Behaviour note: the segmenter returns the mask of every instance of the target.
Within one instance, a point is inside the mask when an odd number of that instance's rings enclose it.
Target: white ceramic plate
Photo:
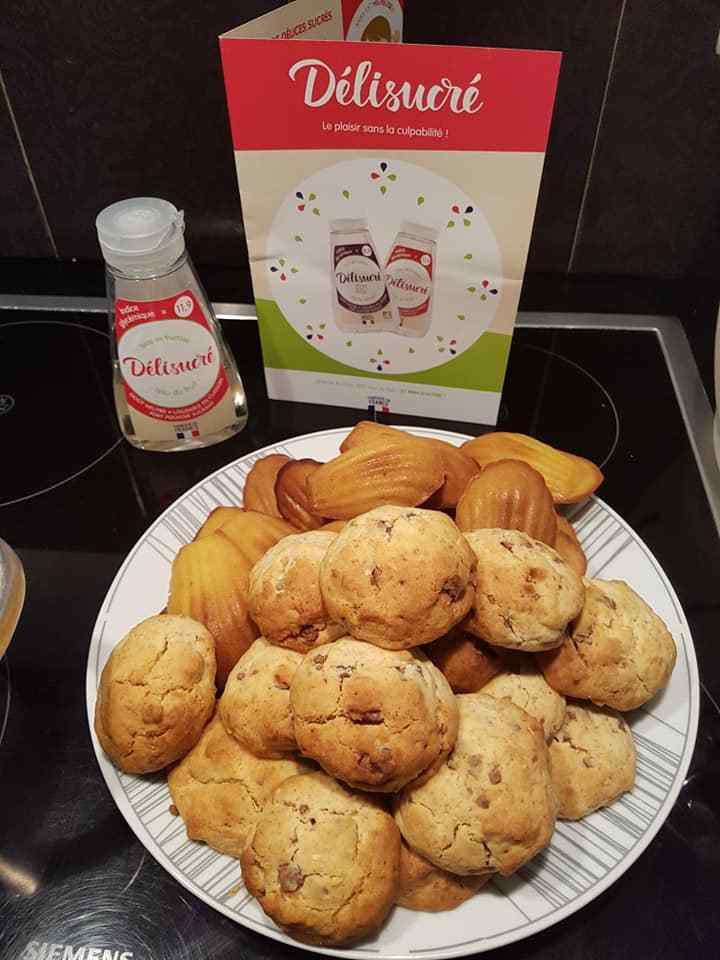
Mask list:
[[[589,574],[625,580],[650,603],[670,628],[678,647],[678,662],[667,690],[629,717],[637,748],[637,783],[632,793],[580,822],[559,822],[550,846],[512,878],[499,879],[454,911],[437,914],[418,913],[397,908],[375,938],[349,950],[312,950],[342,957],[433,958],[455,957],[491,949],[529,936],[565,918],[595,898],[629,868],[655,836],[677,798],[691,758],[697,732],[699,689],[697,666],[688,624],[673,588],[649,549],[626,523],[602,501],[594,497],[574,523],[589,560]],[[217,505],[240,503],[245,476],[257,458],[273,452],[325,461],[333,457],[348,429],[336,429],[299,437],[259,450],[217,471],[177,500],[137,542],[117,575],[100,610],[91,641],[87,672],[87,706],[91,732],[99,675],[112,649],[134,624],[160,610],[166,601],[172,560],[180,546],[191,539],[209,511]],[[92,733],[97,758],[113,798],[141,842],[171,875],[198,897],[238,923],[274,939],[302,946],[280,932],[243,888],[238,862],[186,837],[182,821],[169,813],[170,799],[164,776],[139,777],[120,774],[106,759]],[[457,444],[468,438],[440,430],[414,429],[418,435],[435,436]]]

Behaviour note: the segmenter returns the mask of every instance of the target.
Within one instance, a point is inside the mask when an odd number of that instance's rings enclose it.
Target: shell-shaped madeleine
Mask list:
[[[257,460],[249,472],[246,479],[243,494],[243,502],[245,509],[259,512],[280,518],[282,515],[279,509],[275,492],[275,485],[277,476],[281,468],[291,459],[283,454],[271,454]]]
[[[228,520],[220,529],[225,536],[229,539],[251,567],[273,546],[281,539],[288,535],[297,533],[297,529],[285,520],[253,511],[248,510],[239,512]]]
[[[323,525],[323,526],[318,529],[323,532],[334,532],[339,533],[346,525],[347,521],[337,520],[333,520]]]
[[[377,441],[379,437],[385,436],[390,438],[409,437],[404,431],[371,421],[359,421],[340,444],[340,451],[345,452],[360,446],[364,446]]]
[[[213,637],[216,650],[218,686],[223,686],[232,667],[258,636],[258,631],[250,617],[247,600],[250,565],[222,530],[183,546],[174,560],[171,575],[167,612],[189,616],[203,624]]]
[[[555,549],[575,571],[580,576],[584,576],[587,570],[587,558],[572,524],[564,517],[558,514],[557,519],[557,536],[555,544]]]
[[[434,438],[429,438],[422,441],[433,447],[440,456],[445,474],[444,484],[429,498],[424,507],[435,509],[454,509],[471,480],[480,473],[480,469],[473,459],[458,448],[447,442]]]
[[[469,483],[458,504],[455,519],[459,528],[465,532],[481,529],[496,528],[520,530],[552,547],[556,542],[557,522],[552,496],[541,474],[523,461],[508,459],[489,463],[479,475]]]
[[[584,458],[555,448],[532,437],[516,433],[494,432],[483,435],[463,444],[461,449],[483,468],[492,462],[503,459],[516,459],[526,462],[542,474],[556,503],[573,503],[584,499],[592,494],[604,480],[603,474],[595,464]]]
[[[382,435],[368,444],[352,448],[325,464],[309,476],[307,484],[312,511],[332,519],[348,520],[382,505],[415,506],[423,503],[444,483],[445,475],[440,455],[430,446],[403,436],[398,438]]]
[[[450,630],[448,634],[425,646],[423,650],[446,678],[454,693],[459,694],[476,692],[504,669],[504,663],[497,648],[486,643],[464,629],[462,623]]]
[[[197,532],[194,539],[198,540],[210,535],[220,528],[229,520],[235,516],[244,512],[242,508],[229,506],[221,506],[213,509]]]
[[[471,479],[479,473],[480,469],[473,459],[460,449],[445,441],[435,438],[421,438],[407,432],[370,421],[361,421],[353,429],[340,446],[342,453],[356,448],[376,444],[383,440],[405,440],[413,444],[432,448],[433,454],[427,454],[432,458],[434,454],[440,457],[444,478],[444,482],[423,505],[430,509],[450,509],[454,508]]]
[[[275,492],[279,509],[282,516],[298,530],[307,531],[320,528],[325,522],[324,515],[317,513],[311,505],[308,492],[307,482],[310,476],[322,466],[318,461],[308,459],[292,460],[285,464],[278,473],[275,485]]]

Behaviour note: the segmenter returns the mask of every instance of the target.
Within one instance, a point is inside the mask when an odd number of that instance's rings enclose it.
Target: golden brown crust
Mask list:
[[[383,435],[392,439],[407,438],[411,436],[401,430],[371,421],[359,421],[340,444],[340,451],[344,453],[355,448],[371,444]]]
[[[213,533],[224,525],[229,520],[238,514],[243,514],[242,508],[230,506],[220,506],[211,511],[197,532],[194,538],[196,540],[200,539]]]
[[[390,437],[381,434],[378,438],[341,454],[321,467],[309,477],[307,485],[313,512],[334,519],[351,519],[382,505],[415,506],[425,501],[443,484],[445,477],[442,459],[434,448],[406,436]]]
[[[291,459],[284,454],[271,454],[256,461],[247,476],[243,493],[243,502],[246,509],[255,511],[281,519],[282,515],[279,509],[275,492],[275,484],[278,472]]]
[[[631,731],[620,715],[611,710],[598,708],[592,705],[569,702],[565,722],[550,743],[551,774],[559,801],[559,817],[565,819],[580,819],[595,810],[610,804],[625,792],[632,790],[635,780],[635,747]]]
[[[320,567],[327,550],[337,537],[335,533],[318,530],[295,534],[277,543],[257,562],[250,573],[249,588],[249,602],[251,615],[266,639],[272,643],[305,653],[317,646],[331,642],[344,634],[345,630],[330,619],[320,590]]]
[[[516,530],[484,529],[465,534],[478,558],[477,585],[473,610],[465,623],[466,629],[494,645],[530,652],[557,647],[562,643],[566,626],[581,610],[585,593],[582,581],[554,549]]]
[[[297,750],[290,704],[290,686],[296,670],[302,659],[302,654],[273,645],[260,636],[239,660],[230,674],[218,707],[220,717],[227,732],[256,756],[277,759]]]
[[[218,686],[223,686],[232,667],[258,636],[257,628],[250,618],[247,598],[250,566],[247,561],[221,529],[208,536],[181,547],[173,562],[167,608],[168,613],[190,616],[202,623],[211,633],[215,642]]]
[[[446,632],[466,615],[473,600],[475,579],[475,556],[462,535],[449,518],[440,512],[386,505],[371,511],[348,523],[328,550],[321,567],[321,587],[326,606],[332,619],[343,624],[352,636],[389,649],[405,649],[432,641]]]
[[[571,523],[563,515],[557,514],[557,537],[554,547],[578,575],[584,577],[587,570],[587,559],[578,537]]]
[[[392,440],[404,439],[415,444],[424,444],[429,447],[440,457],[445,478],[443,483],[422,505],[429,509],[450,509],[454,508],[471,478],[479,473],[479,468],[474,461],[454,445],[436,438],[421,438],[401,430],[369,421],[361,421],[353,429],[340,446],[342,452],[375,443],[382,437]]]
[[[323,774],[315,773],[290,779],[277,788],[259,819],[252,838],[241,857],[242,874],[248,891],[257,898],[264,912],[292,936],[304,942],[328,946],[347,944],[375,932],[383,922],[397,896],[400,855],[400,837],[392,818],[368,797],[351,792]]]
[[[452,910],[476,894],[489,880],[490,876],[458,876],[438,868],[414,851],[403,841],[401,846],[399,891],[395,902],[400,906],[417,911],[434,912]]]
[[[660,618],[625,582],[586,579],[586,600],[580,616],[571,624],[566,641],[557,651],[539,658],[546,680],[556,690],[568,696],[585,699],[620,710],[632,710],[645,703],[667,684],[676,660],[675,641]]]
[[[184,822],[189,839],[205,842],[214,849],[234,857],[240,856],[272,791],[288,778],[308,771],[308,765],[297,759],[261,759],[253,755],[227,733],[216,714],[194,749],[168,773],[168,785],[172,800]]]
[[[318,529],[322,532],[333,532],[337,533],[341,531],[346,525],[346,521],[336,520],[327,523]]]
[[[479,474],[480,469],[472,459],[460,449],[449,443],[435,438],[427,438],[423,440],[437,451],[441,459],[445,478],[443,485],[428,499],[424,506],[431,509],[449,510],[455,508],[471,480]]]
[[[285,520],[249,510],[244,510],[227,519],[220,529],[241,554],[250,566],[254,565],[265,553],[281,539],[297,532],[295,528]]]
[[[486,643],[464,629],[461,623],[444,636],[424,647],[424,651],[446,677],[454,693],[471,693],[479,690],[503,669],[503,662],[497,649]]]
[[[311,503],[308,491],[308,479],[322,466],[320,462],[307,458],[299,460],[292,460],[282,466],[277,475],[275,490],[278,507],[282,516],[296,528],[302,531],[314,530],[323,526],[325,522],[325,515],[319,515]]]
[[[541,474],[526,463],[518,460],[505,459],[488,464],[479,476],[475,477],[466,488],[457,506],[455,520],[460,530],[469,531],[485,528],[517,529],[524,532],[533,538],[554,547],[557,533],[557,519],[552,496]]]
[[[514,872],[548,843],[553,833],[556,809],[556,799],[550,776],[547,748],[541,727],[533,718],[507,700],[498,700],[480,693],[457,696],[460,720],[455,749],[433,777],[418,786],[411,784],[395,800],[395,819],[406,842],[437,867],[461,875],[481,875],[498,872],[506,876]]]
[[[102,747],[115,766],[126,772],[140,774],[158,771],[177,760],[195,745],[215,705],[215,657],[213,639],[203,625],[188,618],[163,614],[146,619],[132,629],[114,649],[102,672],[95,709],[95,730]]]
[[[330,774],[359,789],[382,792],[394,792],[422,775],[428,776],[452,749],[457,731],[457,710],[452,691],[442,675],[424,655],[408,651],[390,651],[344,637],[307,655],[295,673],[290,692],[296,740],[302,753],[318,762]]]
[[[532,437],[517,433],[491,432],[463,444],[461,449],[483,468],[493,461],[510,458],[524,461],[541,473],[552,494],[555,503],[569,503],[578,502],[590,496],[600,485],[604,478],[598,467],[587,459],[555,448]]]
[[[564,721],[566,709],[565,698],[550,687],[545,680],[533,658],[528,656],[527,662],[513,664],[489,681],[483,688],[483,693],[499,699],[506,698],[522,709],[541,724],[547,741],[560,729]]]

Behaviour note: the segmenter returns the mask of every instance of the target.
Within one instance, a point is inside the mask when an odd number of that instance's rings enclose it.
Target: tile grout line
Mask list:
[[[609,93],[617,51],[620,39],[627,1],[623,0],[619,16],[612,50],[609,63],[607,76],[597,122],[595,134],[587,169],[583,191],[578,211],[575,230],[567,267],[567,274],[572,273],[583,218],[598,146],[600,134]]]
[[[59,259],[59,253],[31,166],[29,160],[13,108],[3,74],[0,68],[0,90],[4,98],[22,157],[35,199],[39,209],[45,231],[55,257]]]

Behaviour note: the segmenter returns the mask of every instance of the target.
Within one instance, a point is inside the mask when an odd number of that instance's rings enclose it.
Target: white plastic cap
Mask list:
[[[121,269],[160,269],[176,261],[184,251],[184,215],[173,204],[163,199],[150,197],[138,197],[116,202],[103,209],[96,218],[96,227],[103,256],[108,263]]]

